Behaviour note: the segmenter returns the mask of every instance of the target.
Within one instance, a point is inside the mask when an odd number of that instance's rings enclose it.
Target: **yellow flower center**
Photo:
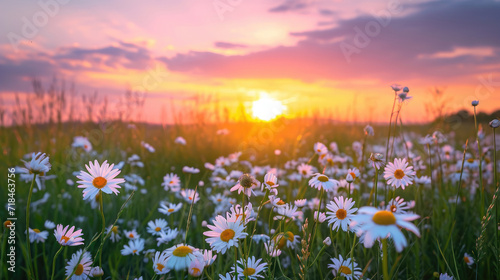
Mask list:
[[[234,230],[230,229],[226,229],[221,233],[220,238],[221,240],[227,243],[228,242],[233,238],[234,238],[235,234]]]
[[[137,254],[137,250],[133,250],[134,255],[136,252]]]
[[[395,205],[391,205],[390,208],[391,212],[396,212],[397,208]]]
[[[283,205],[286,203],[282,200],[279,201],[275,204],[279,205]]]
[[[372,217],[373,222],[374,222],[379,225],[391,225],[396,223],[396,219],[393,213],[389,211],[383,210],[381,210],[374,214],[373,219]]]
[[[339,271],[339,273],[343,273],[347,275],[350,275],[352,273],[351,269],[346,266],[340,266]]]
[[[129,236],[130,238],[134,238],[134,234],[132,233],[130,233]]]
[[[321,182],[325,182],[329,181],[329,178],[328,177],[324,175],[319,175],[317,179]]]
[[[293,242],[294,240],[294,234],[292,232],[288,231],[287,231],[284,236],[289,240]]]
[[[97,189],[101,189],[106,186],[107,182],[107,180],[105,178],[101,177],[96,177],[95,179],[94,177],[93,183],[92,181],[94,187],[99,188]]]
[[[113,233],[118,234],[118,226],[113,226],[111,230]]]
[[[356,179],[356,174],[353,172],[348,173],[352,176],[353,180]]]
[[[341,220],[345,219],[347,215],[347,213],[345,209],[338,209],[336,212],[336,217]]]
[[[271,181],[267,181],[266,184],[270,186],[273,186],[274,184],[275,183]]]
[[[7,227],[11,227],[9,226],[13,223],[9,220],[8,220],[4,222],[4,226]]]
[[[157,264],[157,268],[161,273],[162,271],[162,269],[166,267],[160,263]]]
[[[468,257],[466,256],[464,256],[464,261],[468,264],[470,261]]]
[[[78,276],[82,274],[83,274],[84,270],[84,266],[82,264],[78,264],[78,265],[74,274]]]
[[[474,161],[474,159],[472,158],[470,158],[466,160],[470,163],[473,163]]]
[[[40,230],[38,229],[33,229],[34,232],[39,233],[40,233]]]
[[[255,273],[255,269],[250,267],[247,268],[243,270],[243,275],[246,276],[250,276],[254,274]]]
[[[157,232],[158,232],[162,229],[160,227],[156,227],[155,230]]]
[[[218,197],[217,202],[221,202],[222,200],[223,199],[219,198]]]
[[[180,257],[185,257],[189,254],[193,252],[193,251],[190,247],[186,246],[179,246],[174,250],[172,254],[175,256]]]
[[[70,239],[70,238],[66,236],[62,236],[60,240],[62,243],[63,239],[66,244]]]
[[[405,175],[404,171],[400,169],[397,169],[394,173],[395,178],[399,180],[403,178]]]
[[[170,181],[169,184],[173,184],[174,182],[175,181]]]
[[[197,275],[200,273],[200,269],[199,269],[195,267],[191,268],[192,270],[192,275],[196,276]]]
[[[175,211],[173,210],[175,209],[168,209],[168,213],[169,211],[170,213]]]

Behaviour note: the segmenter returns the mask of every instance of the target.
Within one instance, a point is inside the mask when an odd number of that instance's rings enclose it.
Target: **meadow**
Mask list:
[[[498,215],[498,183],[495,130],[499,121],[453,124],[404,125],[396,109],[389,124],[334,123],[323,119],[277,119],[267,122],[221,122],[216,124],[200,121],[190,124],[154,125],[120,119],[85,121],[63,121],[55,115],[43,123],[21,122],[0,128],[2,187],[0,191],[3,205],[2,249],[0,279],[211,279],[446,279],[500,279],[500,247]],[[15,273],[9,270],[9,246],[15,246]],[[15,217],[15,244],[8,243],[11,232],[9,217]],[[407,96],[395,94],[396,107],[405,104]],[[12,198],[12,215],[8,209],[8,198]],[[73,227],[82,234],[66,231]]]

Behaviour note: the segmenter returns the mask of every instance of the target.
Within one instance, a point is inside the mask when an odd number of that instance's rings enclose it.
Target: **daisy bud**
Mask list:
[[[318,211],[315,211],[314,214],[314,220],[317,222],[322,223],[326,220],[326,216],[325,213],[320,212],[318,216]]]
[[[206,221],[202,221],[201,225],[203,226],[201,227],[207,227],[207,223],[208,224]]]
[[[365,135],[370,136],[374,136],[374,131],[373,127],[372,127],[369,125],[367,125],[364,129]]]
[[[277,149],[274,151],[274,152],[276,156],[282,155],[281,154],[281,150]]]
[[[472,106],[476,107],[474,106],[477,106],[479,104],[479,100],[474,100],[471,102]]]
[[[493,128],[496,128],[500,127],[500,121],[499,119],[496,119],[492,120],[489,124],[489,126]]]
[[[275,234],[276,230],[275,232],[275,229],[271,229],[271,232],[270,230],[271,235]]]
[[[404,87],[403,90],[403,92],[408,93],[409,92],[409,88],[408,87]]]
[[[401,86],[397,84],[393,84],[392,86],[391,84],[391,88],[395,91],[396,91],[396,92],[401,90]]]
[[[252,176],[248,174],[244,174],[240,177],[239,182],[240,180],[240,185],[245,188],[249,188],[253,186],[254,180]]]
[[[348,183],[352,183],[354,180],[353,176],[349,173],[348,173],[346,177],[346,180]]]
[[[199,181],[198,184],[199,187],[203,187],[204,186],[204,182],[203,181]]]
[[[331,239],[329,238],[331,237],[326,237],[328,238],[324,239],[323,244],[326,246],[330,246],[332,243]]]
[[[98,266],[96,267],[91,268],[90,275],[90,276],[95,277],[99,277],[104,275],[103,269]]]

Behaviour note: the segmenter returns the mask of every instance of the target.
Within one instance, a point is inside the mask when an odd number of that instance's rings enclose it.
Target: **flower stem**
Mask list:
[[[389,280],[388,266],[387,243],[387,238],[386,238],[382,240],[383,256],[383,276],[384,280]]]
[[[31,262],[30,238],[29,230],[30,212],[30,208],[32,193],[36,178],[36,173],[34,173],[33,176],[32,182],[30,187],[29,192],[27,203],[26,212],[26,229],[27,249],[27,262],[28,274],[28,278],[35,278],[32,271]]]
[[[100,211],[102,220],[101,241],[101,244],[104,243],[105,222],[105,218],[103,210],[103,194],[101,190],[99,192],[100,207]],[[102,270],[102,251],[100,251],[99,254],[98,259],[99,257],[99,266]]]
[[[61,246],[54,256],[52,265],[52,269],[51,280],[55,279],[54,278],[55,269],[56,261],[57,256],[59,255],[63,248],[63,246]]]
[[[474,117],[476,137],[476,141],[478,149],[479,167],[479,171],[480,191],[480,195],[481,201],[480,206],[481,204],[480,213],[481,217],[485,216],[484,215],[484,206],[485,208],[484,201],[484,188],[482,174],[482,155],[481,157],[482,152],[480,143],[479,134],[479,128],[477,124],[476,110],[476,106],[474,106]]]

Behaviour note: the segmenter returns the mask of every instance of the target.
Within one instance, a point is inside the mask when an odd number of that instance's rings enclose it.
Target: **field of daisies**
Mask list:
[[[95,123],[56,123],[40,125],[22,125],[1,128],[2,160],[2,209],[1,264],[0,279],[362,279],[500,279],[499,194],[496,151],[500,146],[494,133],[500,122],[497,118],[488,123],[469,122],[453,129],[403,125],[400,115],[411,97],[408,88],[393,87],[394,102],[389,124],[373,126],[292,121],[283,118],[270,122],[156,126],[115,121]],[[470,110],[480,110],[479,101],[473,101]]]

